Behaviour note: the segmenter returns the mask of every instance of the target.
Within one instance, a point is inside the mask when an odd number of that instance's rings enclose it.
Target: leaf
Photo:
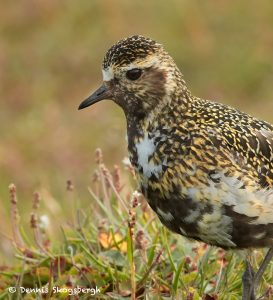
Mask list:
[[[48,282],[50,274],[50,269],[47,267],[37,267],[34,271],[34,276],[35,276],[39,277],[42,282],[46,281],[47,282]]]
[[[175,275],[173,281],[173,289],[175,293],[176,293],[178,286],[179,277],[181,273],[182,269],[184,265],[184,260],[182,260],[178,266],[177,271],[176,269]]]
[[[182,277],[181,275],[182,281],[185,285],[186,286],[191,284],[196,278],[197,272],[191,272],[187,274],[183,274]]]
[[[218,298],[218,296],[214,294],[213,295],[205,294],[204,299],[205,300],[217,300]]]
[[[127,297],[129,297],[131,293],[129,292],[131,291],[122,291],[118,294],[119,293],[109,292],[106,293],[108,297],[109,295],[110,299],[117,300],[121,300],[130,299]]]
[[[100,232],[98,235],[98,239],[101,245],[104,249],[118,249],[122,252],[126,253],[127,251],[127,243],[122,237],[119,233],[115,233],[111,234],[103,232]]]
[[[101,252],[101,256],[105,257],[110,263],[115,265],[119,267],[124,267],[126,262],[124,256],[117,250],[109,250],[107,251]]]
[[[64,256],[61,256],[57,257],[53,260],[52,269],[54,275],[59,275],[63,273],[69,266],[70,264]]]

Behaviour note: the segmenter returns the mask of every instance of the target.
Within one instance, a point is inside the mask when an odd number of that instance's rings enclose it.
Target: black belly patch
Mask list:
[[[224,205],[225,214],[232,218],[233,221],[232,240],[237,246],[238,248],[261,247],[268,247],[273,246],[273,223],[264,224],[260,224],[254,223],[259,217],[250,217],[243,214],[238,213],[234,211],[232,206]]]
[[[176,233],[192,238],[197,238],[196,234],[198,233],[197,228],[197,223],[187,223],[182,220],[187,217],[189,213],[198,209],[196,204],[189,198],[185,197],[181,198],[180,194],[175,192],[171,195],[171,199],[164,199],[160,197],[159,190],[148,188],[144,190],[144,194],[147,199],[149,204],[158,216],[160,220],[167,228]],[[159,215],[158,210],[163,212],[172,216],[172,218],[164,218],[160,213]]]
[[[186,237],[195,239],[200,241],[203,234],[198,226],[199,221],[203,218],[204,214],[213,214],[213,205],[207,202],[202,206],[186,196],[181,196],[180,191],[175,190],[170,196],[170,198],[162,198],[159,190],[149,187],[146,189],[142,187],[142,191],[147,199],[150,206],[156,213],[163,224],[170,230]],[[232,231],[226,233],[230,235],[230,241],[235,245],[233,246],[241,249],[252,247],[268,247],[273,246],[273,223],[267,224],[257,224],[253,222],[258,219],[255,217],[251,217],[241,214],[235,212],[232,206],[228,206],[224,205],[222,208],[223,217],[226,216],[232,219]],[[233,247],[229,244],[219,244],[215,243],[214,245],[227,249]]]

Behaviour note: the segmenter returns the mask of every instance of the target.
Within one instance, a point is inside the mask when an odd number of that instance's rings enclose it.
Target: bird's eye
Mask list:
[[[136,80],[141,76],[142,72],[142,70],[137,68],[133,68],[135,69],[128,70],[126,73],[126,77],[130,80]]]

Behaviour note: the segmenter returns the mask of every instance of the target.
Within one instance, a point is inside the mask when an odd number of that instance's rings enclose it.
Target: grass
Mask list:
[[[101,84],[101,63],[108,48],[119,39],[134,34],[142,34],[153,38],[164,44],[165,48],[173,57],[184,75],[189,87],[194,95],[226,103],[272,123],[273,97],[272,39],[273,1],[260,1],[258,9],[255,1],[234,1],[162,0],[140,1],[110,0],[57,1],[31,0],[26,2],[2,1],[0,13],[0,77],[1,81],[0,122],[1,141],[0,146],[0,231],[2,242],[0,246],[0,265],[13,263],[12,248],[4,236],[11,236],[8,187],[10,182],[14,182],[18,190],[19,201],[17,207],[20,212],[20,226],[24,225],[25,235],[33,242],[29,237],[32,230],[27,224],[32,207],[31,195],[33,190],[38,190],[41,198],[39,212],[41,216],[46,215],[51,221],[46,233],[53,247],[58,248],[62,239],[60,227],[66,220],[75,225],[76,209],[86,208],[95,200],[88,194],[87,187],[90,183],[89,172],[95,168],[90,150],[100,145],[104,150],[107,166],[120,161],[127,153],[124,139],[126,128],[124,115],[120,108],[110,101],[99,103],[92,109],[77,111],[79,103]],[[65,191],[65,181],[69,177],[75,186],[74,192]],[[126,183],[125,190],[131,189],[131,185]]]
[[[41,298],[38,294],[12,294],[5,289],[10,286],[22,286],[28,288],[47,286],[48,290],[58,287],[82,286],[91,287],[97,285],[104,297],[130,297],[135,293],[148,299],[174,296],[179,299],[196,298],[200,295],[208,299],[239,299],[241,291],[242,259],[237,255],[189,241],[165,230],[142,198],[137,197],[137,206],[133,207],[131,202],[136,185],[132,172],[113,168],[114,176],[105,167],[102,161],[98,161],[92,185],[88,174],[93,167],[89,152],[99,144],[105,149],[105,160],[109,165],[121,160],[126,152],[124,116],[119,108],[109,102],[100,103],[93,109],[77,112],[78,104],[101,83],[100,65],[106,50],[119,39],[134,34],[142,34],[153,38],[164,44],[177,63],[194,95],[226,103],[272,123],[273,96],[272,81],[272,35],[273,5],[271,1],[260,1],[258,7],[256,1],[218,1],[178,0],[127,1],[123,0],[43,1],[30,0],[20,3],[16,1],[2,1],[0,13],[0,76],[1,80],[0,123],[1,140],[0,147],[0,235],[0,290],[2,299]],[[259,293],[261,296],[272,284],[272,264],[268,269]],[[263,252],[254,252],[254,266],[259,265]],[[65,298],[66,294],[49,293],[43,297]],[[12,185],[10,202],[7,185],[15,181],[17,192]],[[71,178],[65,190],[65,178]],[[33,190],[38,191],[30,201]]]
[[[74,216],[61,229],[63,237],[59,246],[47,236],[47,216],[39,216],[39,205],[42,200],[38,192],[34,193],[29,225],[21,223],[17,203],[17,193],[15,185],[9,185],[12,228],[12,241],[14,248],[14,254],[17,259],[16,265],[9,267],[2,266],[0,270],[0,299],[161,299],[204,299],[208,300],[219,299],[239,299],[241,295],[241,278],[244,267],[242,258],[232,252],[228,252],[201,243],[191,242],[170,232],[162,226],[141,195],[135,191],[136,185],[134,174],[130,165],[125,161],[123,171],[116,165],[111,173],[104,163],[99,148],[96,152],[96,162],[97,166],[92,179],[92,187],[88,188],[90,195],[90,203],[88,207],[77,209]],[[270,299],[273,295],[272,283],[273,263],[271,261],[258,292],[262,299]],[[71,181],[67,181],[67,196],[75,200],[76,189]],[[262,259],[263,251],[253,251],[253,262],[256,267]],[[13,286],[16,292],[8,291]],[[30,228],[32,236],[28,233]]]

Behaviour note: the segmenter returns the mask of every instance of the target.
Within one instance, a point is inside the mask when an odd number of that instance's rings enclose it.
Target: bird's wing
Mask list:
[[[233,227],[232,236],[232,240],[237,246],[242,248],[252,246],[259,247],[267,245],[272,245],[273,226],[273,131],[270,127],[260,127],[255,122],[255,126],[238,124],[238,128],[233,128],[229,130],[228,137],[222,132],[213,136],[212,140],[214,144],[214,154],[219,165],[221,160],[226,161],[230,160],[230,168],[228,165],[228,172],[221,176],[217,173],[213,179],[219,179],[219,183],[211,183],[207,190],[211,200],[214,193],[221,204],[226,216],[232,220]]]
[[[243,124],[238,124],[235,126],[230,127],[228,131],[220,127],[217,129],[221,131],[221,139],[222,147],[225,147],[229,151],[233,158],[242,169],[247,169],[254,173],[253,174],[256,181],[261,187],[266,188],[273,187],[273,126],[265,122],[256,120],[253,118],[251,122],[247,125]],[[219,148],[219,140],[215,137],[212,138],[218,142],[214,144]]]
[[[257,185],[264,188],[273,188],[273,125],[244,113],[226,105],[221,104],[211,101],[196,99],[197,107],[197,125],[201,128],[207,128],[205,134],[209,135],[209,139],[213,143],[215,155],[228,155],[233,162],[242,170],[242,174],[249,174],[253,173],[253,178]]]

